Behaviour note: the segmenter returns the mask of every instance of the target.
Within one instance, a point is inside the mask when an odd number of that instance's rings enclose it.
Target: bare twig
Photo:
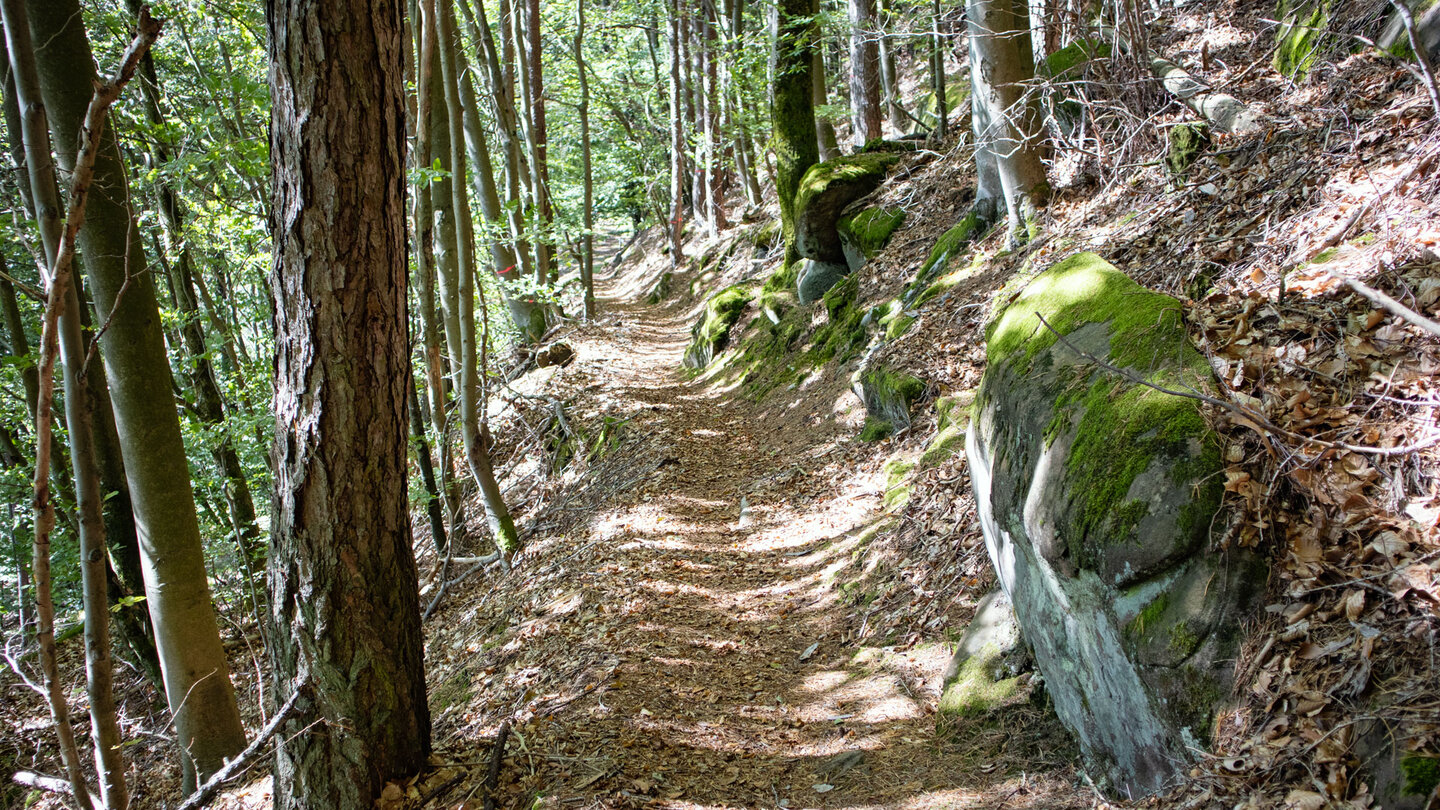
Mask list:
[[[1118,375],[1130,382],[1167,394],[1196,400],[1219,407],[1240,418],[1244,423],[1257,429],[1306,443],[1317,444],[1328,449],[1344,450],[1350,452],[1382,456],[1402,455],[1430,448],[1440,444],[1440,435],[1425,441],[1413,444],[1388,448],[1367,446],[1328,441],[1294,432],[1278,426],[1261,414],[1248,408],[1197,392],[1171,389],[1148,381],[1131,371],[1117,367],[1078,347],[1055,329],[1040,313],[1036,312],[1036,317],[1063,345],[1105,370]]]
[[[237,757],[228,761],[225,766],[214,774],[179,806],[176,810],[197,810],[210,802],[225,782],[245,770],[264,749],[283,724],[295,713],[298,700],[308,687],[308,680],[304,680],[297,687],[284,704],[255,738]]]
[[[30,771],[18,771],[11,776],[13,781],[19,784],[45,791],[69,796],[73,794],[73,789],[67,780]]]

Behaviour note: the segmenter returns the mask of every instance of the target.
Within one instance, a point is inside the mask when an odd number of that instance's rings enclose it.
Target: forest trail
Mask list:
[[[624,421],[618,449],[595,467],[585,503],[541,506],[536,533],[512,572],[474,577],[430,623],[431,704],[440,769],[425,782],[433,784],[457,767],[466,769],[442,801],[479,796],[495,733],[503,720],[513,721],[497,806],[596,807],[1089,807],[1091,798],[1073,796],[1064,762],[1030,762],[1018,769],[999,761],[1012,753],[936,736],[934,706],[951,647],[942,637],[896,649],[859,647],[852,607],[835,579],[881,510],[882,482],[856,462],[867,451],[842,430],[794,429],[789,418],[680,368],[693,313],[682,305],[646,306],[634,273],[623,269],[599,281],[600,321],[566,337],[578,354],[545,389],[575,391],[569,409]]]

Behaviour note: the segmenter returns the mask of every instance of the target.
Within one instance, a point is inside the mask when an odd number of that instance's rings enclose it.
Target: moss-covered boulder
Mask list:
[[[1178,774],[1193,747],[1206,743],[1219,699],[1228,692],[1245,595],[1257,591],[1254,566],[1247,558],[1209,548],[1223,492],[1218,440],[1208,428],[1196,401],[1137,384],[1134,378],[1174,390],[1212,391],[1214,384],[1207,362],[1189,342],[1178,300],[1146,290],[1093,253],[1074,255],[1037,277],[994,318],[987,331],[987,367],[977,393],[966,449],[987,548],[1034,654],[1060,718],[1075,734],[1091,767],[1122,795],[1154,792]],[[1099,367],[1095,359],[1126,371],[1128,378]]]
[[[1027,685],[1021,676],[1029,668],[1030,657],[1009,599],[1002,590],[995,590],[982,599],[969,625],[960,640],[943,676],[941,697],[938,706],[937,725],[942,733],[954,732],[967,721],[984,718],[1003,708],[1026,699]]]
[[[853,388],[865,405],[867,418],[862,434],[862,440],[873,440],[883,438],[911,425],[911,409],[924,395],[926,387],[923,381],[907,373],[863,362],[852,378]]]
[[[938,277],[943,275],[950,262],[967,246],[984,235],[985,223],[975,211],[970,211],[954,226],[938,238],[926,260],[915,277],[902,294],[901,301],[906,306],[917,306],[921,298],[928,300],[939,292],[930,289]]]
[[[1080,76],[1082,66],[1095,59],[1108,58],[1111,54],[1111,46],[1106,42],[1089,39],[1079,39],[1048,55],[1044,62],[1046,73],[1052,78],[1064,81],[1074,80]]]
[[[837,265],[844,264],[845,258],[837,228],[842,211],[853,202],[878,188],[889,169],[903,156],[899,153],[875,152],[845,156],[811,166],[802,179],[795,200],[795,248],[800,256]]]
[[[1171,128],[1168,137],[1169,146],[1166,158],[1166,164],[1172,175],[1178,179],[1183,178],[1188,169],[1212,143],[1208,124],[1197,122],[1181,123]]]
[[[906,217],[905,211],[899,208],[867,207],[857,201],[844,211],[837,223],[837,230],[846,262],[852,272],[860,269],[865,263],[882,249],[896,229],[903,223]]]
[[[729,343],[730,332],[754,297],[752,289],[744,285],[735,285],[722,290],[707,301],[703,315],[692,330],[692,340],[683,358],[683,365],[688,368],[697,369],[706,367]]]
[[[1330,0],[1279,0],[1276,11],[1276,18],[1281,22],[1276,31],[1276,45],[1273,65],[1276,71],[1294,80],[1302,80],[1323,53],[1334,42],[1334,37],[1326,32],[1331,15]]]
[[[807,306],[820,300],[831,289],[845,279],[849,272],[848,266],[810,259],[802,259],[797,270],[796,290],[799,303],[803,306]]]

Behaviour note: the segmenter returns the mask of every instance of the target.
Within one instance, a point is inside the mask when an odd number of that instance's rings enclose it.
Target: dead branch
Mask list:
[[[500,772],[506,745],[510,731],[510,724],[508,720],[500,726],[493,749],[485,784],[486,794],[484,804],[485,810],[494,810],[496,805],[494,795],[498,788]]]
[[[1357,293],[1397,316],[1436,336],[1440,336],[1440,324],[1407,307],[1388,295],[1357,280],[1331,271],[1331,276],[1345,283]]]
[[[1399,0],[1390,0],[1390,4],[1394,7],[1402,22],[1419,68],[1420,77],[1428,94],[1437,118],[1440,118],[1440,90],[1428,52],[1418,33],[1412,12],[1406,3]]]

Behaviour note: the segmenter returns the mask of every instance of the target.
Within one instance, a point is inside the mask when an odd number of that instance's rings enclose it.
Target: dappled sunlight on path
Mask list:
[[[863,647],[842,572],[864,549],[881,515],[883,478],[861,461],[866,449],[818,431],[782,429],[754,405],[680,369],[693,306],[648,307],[634,303],[647,285],[623,274],[601,281],[601,319],[569,336],[578,359],[553,380],[574,412],[624,420],[620,441],[576,486],[593,490],[556,518],[542,510],[534,519],[540,527],[512,572],[473,579],[431,622],[431,689],[440,762],[482,770],[501,722],[514,724],[503,771],[500,806],[707,807],[1073,807],[1063,785],[989,767],[935,732],[934,705],[950,647],[939,637],[904,649]]]

